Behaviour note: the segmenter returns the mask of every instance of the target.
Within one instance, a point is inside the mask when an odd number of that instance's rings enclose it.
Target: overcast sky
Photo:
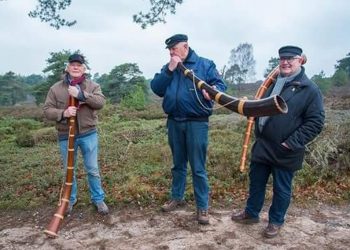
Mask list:
[[[79,22],[74,26],[57,30],[44,23],[28,17],[28,12],[36,8],[37,0],[0,0],[0,59],[0,75],[10,71],[23,75],[40,74],[47,64],[46,60],[51,52],[58,52],[64,50],[80,50],[87,57],[92,73],[108,73],[116,66],[123,63],[137,63],[147,79],[151,78],[169,59],[169,52],[165,49],[164,40],[175,33],[186,33],[189,37],[189,44],[199,55],[212,59],[220,70],[228,62],[230,51],[242,43],[249,43],[253,45],[257,79],[263,79],[263,74],[268,65],[269,58],[277,56],[277,51],[282,45],[292,44],[302,47],[308,58],[305,70],[310,77],[323,71],[329,76],[334,73],[334,65],[350,52],[350,0],[296,0],[290,1],[268,0],[186,0],[177,8],[176,15],[168,15],[166,24],[159,23],[144,30],[132,21],[132,15],[149,9],[149,0],[101,0],[97,1],[73,0],[71,5],[62,15],[67,19]]]

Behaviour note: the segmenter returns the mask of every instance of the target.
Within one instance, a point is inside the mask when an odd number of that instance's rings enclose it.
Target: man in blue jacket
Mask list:
[[[269,222],[263,233],[264,236],[270,238],[277,236],[284,221],[287,210],[289,206],[292,192],[292,180],[296,171],[302,168],[305,150],[305,145],[315,138],[322,131],[325,116],[324,112],[322,95],[317,85],[307,78],[303,65],[302,49],[295,46],[285,46],[279,49],[279,70],[280,72],[274,85],[267,90],[265,97],[277,94],[283,97],[288,106],[288,113],[269,117],[261,117],[256,120],[255,127],[255,134],[256,140],[252,148],[249,178],[250,178],[249,195],[244,211],[232,214],[232,220],[247,224],[259,222],[259,214],[264,203],[266,186],[269,176],[272,175],[273,179],[273,192],[272,203],[269,210]]]
[[[220,91],[226,90],[226,86],[219,74],[213,61],[198,56],[188,45],[188,37],[183,34],[176,34],[165,40],[166,47],[170,53],[170,61],[161,69],[160,73],[155,74],[154,78],[151,82],[151,87],[155,94],[163,98],[163,110],[168,116],[167,122],[168,134],[168,140],[172,153],[173,160],[171,198],[167,203],[162,206],[162,211],[167,212],[171,211],[184,204],[184,195],[186,183],[187,162],[189,162],[192,170],[194,194],[197,208],[197,219],[200,224],[209,224],[209,219],[208,210],[209,190],[208,179],[205,167],[208,142],[208,119],[212,112],[213,102],[205,90],[201,91],[196,88],[192,80],[185,77],[177,67],[181,61],[185,67],[193,70],[194,74],[207,83]]]

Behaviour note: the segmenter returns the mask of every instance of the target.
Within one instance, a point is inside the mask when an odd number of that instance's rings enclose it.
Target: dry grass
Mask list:
[[[142,207],[159,204],[168,198],[171,176],[170,170],[172,162],[171,154],[168,146],[164,115],[157,103],[143,111],[127,111],[108,104],[100,114],[99,132],[100,136],[100,154],[99,161],[108,202],[116,206],[131,205]],[[53,205],[57,202],[59,190],[63,179],[55,129],[43,121],[37,126],[38,111],[31,111],[37,121],[32,123],[27,120],[28,110],[25,110],[22,117],[16,108],[16,119],[6,117],[14,117],[12,113],[1,109],[0,132],[5,130],[4,137],[0,137],[0,165],[2,174],[0,180],[2,187],[0,194],[0,209],[20,208],[22,209],[49,204]],[[301,203],[316,200],[334,203],[346,202],[350,199],[349,137],[349,113],[327,110],[327,121],[325,129],[317,139],[309,145],[304,168],[296,175],[294,197],[296,201]],[[238,115],[218,111],[211,117],[210,128],[210,138],[207,167],[211,190],[211,205],[219,206],[242,202],[246,199],[248,178],[246,173],[239,173],[239,162],[245,126],[245,118]],[[14,142],[17,134],[14,124],[30,127],[36,146],[30,148],[20,147]],[[78,162],[79,202],[89,204],[89,197],[84,170],[79,155]],[[192,179],[189,171],[186,199],[193,203]]]

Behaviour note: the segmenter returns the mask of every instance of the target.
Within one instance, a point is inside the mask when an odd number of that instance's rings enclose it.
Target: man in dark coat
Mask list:
[[[307,78],[303,65],[302,49],[295,46],[285,46],[279,49],[279,68],[280,72],[276,80],[275,84],[268,89],[265,96],[279,95],[283,97],[288,106],[288,113],[269,117],[261,117],[256,120],[255,127],[255,132],[256,140],[252,148],[251,154],[249,195],[244,211],[232,214],[232,220],[246,224],[259,222],[259,214],[264,204],[266,185],[270,175],[273,177],[273,194],[272,203],[269,210],[269,222],[263,234],[266,237],[271,238],[277,236],[284,221],[286,213],[290,203],[292,191],[292,182],[295,172],[302,168],[305,150],[305,145],[315,138],[321,131],[323,127],[325,118],[323,104],[323,99],[320,91],[317,85]]]

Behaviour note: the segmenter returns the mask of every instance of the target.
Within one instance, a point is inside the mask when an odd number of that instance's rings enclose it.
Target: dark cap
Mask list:
[[[288,45],[289,46],[284,46],[280,48],[278,52],[280,57],[297,56],[301,56],[302,52],[302,49],[296,46],[292,46]]]
[[[72,54],[68,59],[69,63],[76,62],[80,62],[78,63],[84,64],[85,62],[85,60],[83,56],[79,54]]]
[[[188,39],[187,35],[181,34],[176,34],[174,35],[169,38],[165,40],[166,48],[168,49],[174,47],[177,43],[182,42],[187,42],[188,40]]]

